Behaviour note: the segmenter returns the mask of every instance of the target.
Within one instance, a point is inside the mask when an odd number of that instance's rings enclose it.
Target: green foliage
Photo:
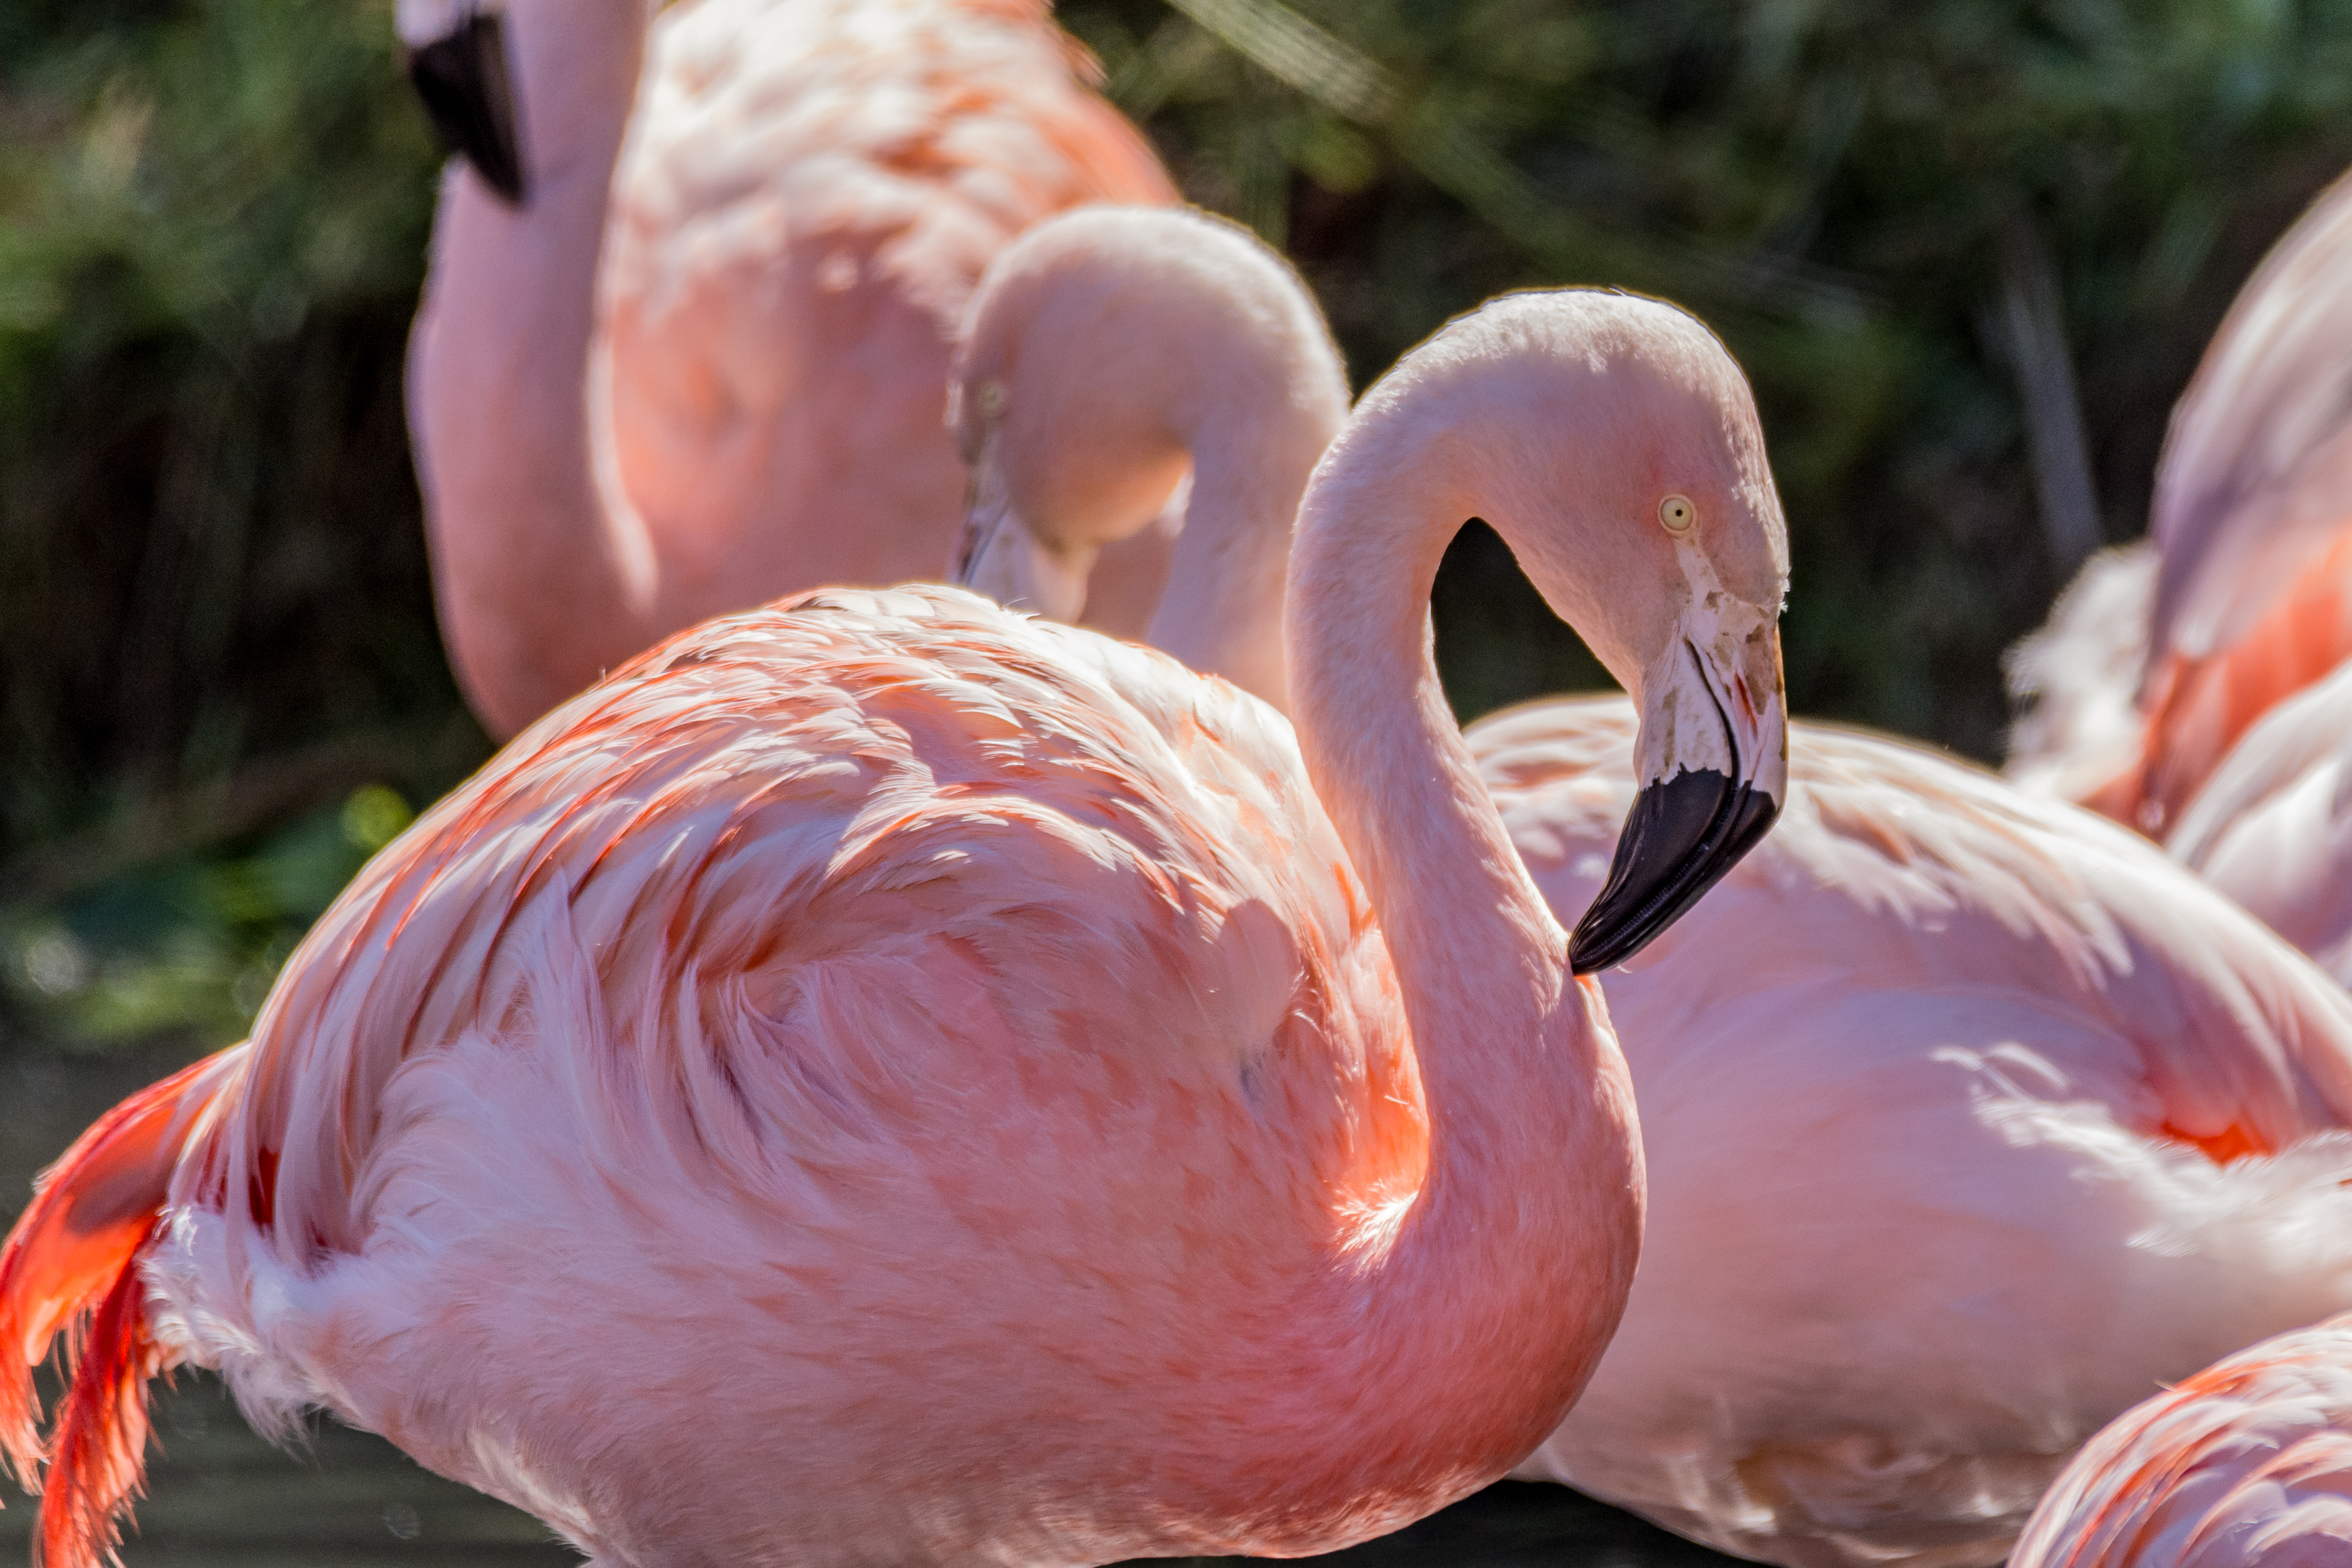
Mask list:
[[[2105,536],[2138,531],[2167,410],[2239,281],[2313,192],[2352,157],[2352,0],[1066,0],[1062,17],[1100,54],[1113,96],[1146,124],[1196,201],[1243,218],[1300,260],[1363,381],[1453,313],[1507,287],[1593,281],[1675,297],[1717,325],[1755,380],[1791,524],[1796,570],[1786,636],[1793,704],[1995,754],[2004,716],[1996,655],[2038,619],[2063,575],[2026,460],[2050,423],[2022,402],[2001,311],[2025,276],[2054,282]],[[23,0],[0,9],[0,1003],[41,1032],[95,1041],[176,1028],[214,1040],[242,1030],[269,971],[403,801],[432,799],[486,753],[440,659],[404,441],[399,376],[439,162],[403,83],[383,0]],[[1463,713],[1601,677],[1480,528],[1450,551],[1436,596],[1439,653]]]
[[[173,1029],[216,1040],[241,1030],[268,972],[360,860],[338,824],[336,801],[371,777],[428,799],[485,752],[441,662],[399,401],[401,350],[420,278],[438,155],[402,79],[386,8],[336,0],[192,0],[188,3],[0,6],[0,1004],[36,1032],[94,1041]]]
[[[340,806],[313,810],[231,851],[173,855],[113,877],[78,896],[64,898],[0,924],[0,980],[16,1009],[42,1035],[71,1046],[89,1047],[172,1031],[209,1046],[233,1042],[247,1031],[278,971],[302,935],[368,858],[404,829],[414,815],[404,798],[385,785],[355,789]]]
[[[341,0],[206,0],[124,12],[10,10],[0,51],[0,857],[89,827],[155,794],[230,778],[247,758],[449,710],[453,695],[432,630],[399,399],[399,350],[419,278],[437,158],[401,78],[385,15]]]

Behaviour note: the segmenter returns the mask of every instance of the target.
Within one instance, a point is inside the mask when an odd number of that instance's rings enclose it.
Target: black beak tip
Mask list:
[[[511,205],[521,206],[529,193],[520,149],[515,100],[500,16],[476,13],[449,35],[411,51],[407,64],[412,83],[446,146],[467,159],[485,183]]]
[[[1570,936],[1569,956],[1571,972],[1580,977],[1626,962],[1663,933],[1759,841],[1777,817],[1780,806],[1771,795],[1710,769],[1685,770],[1642,790],[1620,836],[1608,881]]]

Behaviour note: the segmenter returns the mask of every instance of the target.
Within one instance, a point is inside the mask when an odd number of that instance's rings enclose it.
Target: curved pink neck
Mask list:
[[[597,268],[614,169],[636,90],[648,16],[644,0],[520,0],[507,10],[508,56],[515,76],[530,197],[522,210],[509,209],[460,162],[446,173],[434,235],[432,271],[411,344],[407,395],[445,638],[471,705],[498,735],[509,735],[652,641],[653,563],[644,530],[615,486],[600,482],[590,417]]]
[[[1347,386],[1333,366],[1304,369],[1291,395],[1223,403],[1187,441],[1194,461],[1194,483],[1162,595],[1146,639],[1194,670],[1222,675],[1279,708],[1288,709],[1287,659],[1283,629],[1293,519],[1313,466],[1346,417]]]
[[[1366,884],[1399,979],[1428,1108],[1431,1143],[1427,1179],[1365,1285],[1360,1341],[1368,1364],[1423,1386],[1429,1396],[1382,1401],[1421,1425],[1398,1439],[1449,1444],[1496,1475],[1562,1417],[1616,1328],[1639,1251],[1643,1184],[1631,1085],[1594,984],[1570,978],[1564,938],[1507,836],[1448,708],[1430,653],[1428,598],[1444,547],[1476,507],[1396,444],[1395,418],[1365,422],[1360,414],[1319,470],[1300,515],[1288,605],[1292,702],[1307,773]]]

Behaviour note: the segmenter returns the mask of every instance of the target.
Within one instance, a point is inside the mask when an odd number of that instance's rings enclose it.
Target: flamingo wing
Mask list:
[[[2319,196],[2243,287],[2174,413],[2160,466],[2149,529],[2164,559],[2152,621],[2155,650],[2202,658],[2239,640],[2298,572],[2299,564],[2332,540],[2352,517],[2352,180],[2340,180]]]
[[[2167,840],[2166,851],[2256,915],[2347,985],[2352,985],[2352,664],[2274,706],[2255,722],[2193,799]]]
[[[2338,180],[2279,243],[2239,295],[2173,415],[2158,476],[2149,530],[2161,558],[2139,705],[2147,715],[2147,752],[2140,775],[2098,804],[2160,838],[2245,729],[2274,704],[2323,676],[2352,653],[2352,180]]]
[[[611,425],[622,482],[662,548],[666,577],[682,597],[677,622],[738,607],[747,568],[772,585],[894,581],[935,576],[943,569],[963,476],[944,431],[944,392],[952,332],[987,261],[1007,240],[1046,215],[1086,202],[1172,203],[1175,191],[1141,135],[1094,90],[1092,60],[1054,25],[1044,0],[699,0],[665,11],[650,36],[646,75],[616,173],[599,288]]]
[[[2010,1562],[2014,1568],[2326,1568],[2352,1557],[2352,1318],[2341,1317],[2254,1345],[2142,1402],[2108,1427],[2074,1459],[2037,1509]]]
[[[1918,747],[1825,726],[1797,725],[1790,741],[1790,800],[1773,833],[1649,951],[1602,981],[1634,1078],[1652,1188],[1643,1256],[1625,1317],[1581,1403],[1520,1473],[1570,1482],[1721,1549],[1806,1568],[1903,1559],[1954,1564],[1997,1562],[2069,1449],[2163,1378],[2185,1375],[2237,1345],[2352,1304],[2352,1006],[2326,977],[2136,834]],[[1472,746],[1514,841],[1560,918],[1571,919],[1601,884],[1632,782],[1633,711],[1612,698],[1533,706],[1472,727]]]

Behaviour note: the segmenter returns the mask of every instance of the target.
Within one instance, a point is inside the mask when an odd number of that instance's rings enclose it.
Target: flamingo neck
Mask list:
[[[597,269],[614,170],[636,91],[649,15],[645,0],[564,0],[562,5],[524,2],[509,6],[508,56],[514,74],[530,197],[521,210],[508,208],[467,167],[455,162],[445,178],[425,297],[410,349],[409,402],[444,634],[472,705],[494,731],[508,736],[649,643],[655,569],[646,532],[601,460],[592,426]]]
[[[1289,683],[1283,625],[1293,521],[1313,465],[1337,433],[1348,409],[1346,382],[1335,364],[1301,370],[1283,390],[1268,399],[1220,401],[1186,442],[1193,459],[1193,486],[1165,591],[1149,629],[1148,641],[1197,671],[1220,675],[1286,712]]]
[[[1432,656],[1427,601],[1444,545],[1470,515],[1470,489],[1432,479],[1429,465],[1390,458],[1388,434],[1360,418],[1324,460],[1301,510],[1288,604],[1292,695],[1299,742],[1309,777],[1366,886],[1398,979],[1430,1120],[1428,1176],[1386,1245],[1364,1312],[1387,1328],[1362,1342],[1432,1389],[1428,1403],[1399,1401],[1426,1425],[1439,1408],[1484,1418],[1443,1435],[1496,1475],[1564,1416],[1616,1327],[1638,1255],[1644,1185],[1630,1081],[1595,983],[1570,977],[1564,939],[1507,835],[1447,706]]]

